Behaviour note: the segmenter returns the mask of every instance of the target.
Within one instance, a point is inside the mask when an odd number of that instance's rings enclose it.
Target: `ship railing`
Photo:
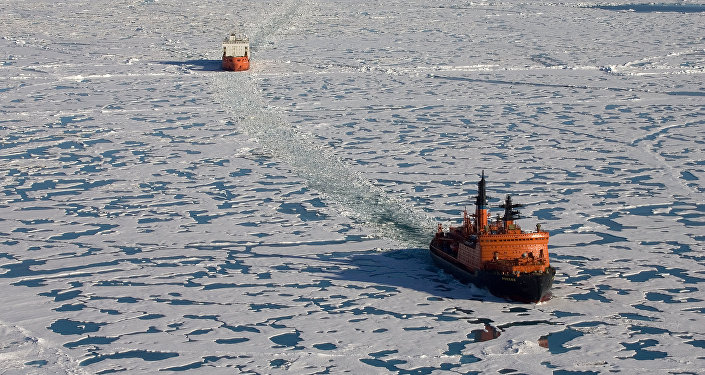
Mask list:
[[[223,43],[238,43],[242,42],[247,43],[249,42],[248,37],[240,34],[231,33],[230,35],[225,38]]]

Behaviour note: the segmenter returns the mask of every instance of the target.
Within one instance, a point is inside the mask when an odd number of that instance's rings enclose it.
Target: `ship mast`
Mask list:
[[[500,205],[500,208],[504,208],[505,212],[503,218],[505,231],[507,229],[514,229],[509,227],[514,225],[514,221],[520,219],[520,212],[514,208],[519,208],[524,206],[521,204],[516,204],[512,203],[511,195],[507,195],[504,204]]]
[[[476,196],[475,231],[477,234],[484,232],[487,225],[488,220],[487,205],[488,205],[486,193],[486,183],[483,169],[481,179],[478,184],[478,195]]]

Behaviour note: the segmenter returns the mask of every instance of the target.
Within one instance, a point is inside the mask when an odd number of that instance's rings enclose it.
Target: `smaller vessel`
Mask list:
[[[234,34],[236,33],[231,33],[223,42],[222,68],[225,70],[234,71],[241,71],[248,70],[250,65],[249,60],[250,49],[249,40],[244,36]]]
[[[430,244],[430,255],[435,262],[463,282],[468,282],[487,289],[496,296],[522,302],[533,303],[548,299],[551,286],[556,272],[555,268],[550,266],[548,248],[549,233],[541,229],[540,225],[536,224],[536,231],[523,231],[515,221],[521,217],[517,209],[523,205],[513,203],[509,194],[501,206],[504,210],[504,216],[491,220],[488,215],[485,177],[483,172],[479,183],[475,214],[469,215],[465,210],[462,227],[450,227],[445,231],[440,223],[437,232]]]

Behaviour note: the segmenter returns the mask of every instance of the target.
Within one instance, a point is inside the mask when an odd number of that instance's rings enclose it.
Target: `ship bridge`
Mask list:
[[[249,57],[250,48],[249,41],[246,37],[237,35],[233,33],[224,39],[223,44],[223,55],[230,57]]]

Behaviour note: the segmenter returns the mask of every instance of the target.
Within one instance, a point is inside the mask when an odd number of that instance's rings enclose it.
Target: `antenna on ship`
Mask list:
[[[481,179],[478,184],[478,194],[476,197],[476,205],[478,209],[486,209],[487,204],[486,187],[486,183],[484,175],[484,170],[483,170],[481,175]]]
[[[507,226],[507,224],[513,224],[513,221],[521,218],[520,212],[514,208],[520,208],[525,206],[522,204],[518,204],[512,203],[511,195],[507,195],[504,203],[498,207],[503,208],[505,211],[504,215],[503,220],[505,224],[505,229]]]

